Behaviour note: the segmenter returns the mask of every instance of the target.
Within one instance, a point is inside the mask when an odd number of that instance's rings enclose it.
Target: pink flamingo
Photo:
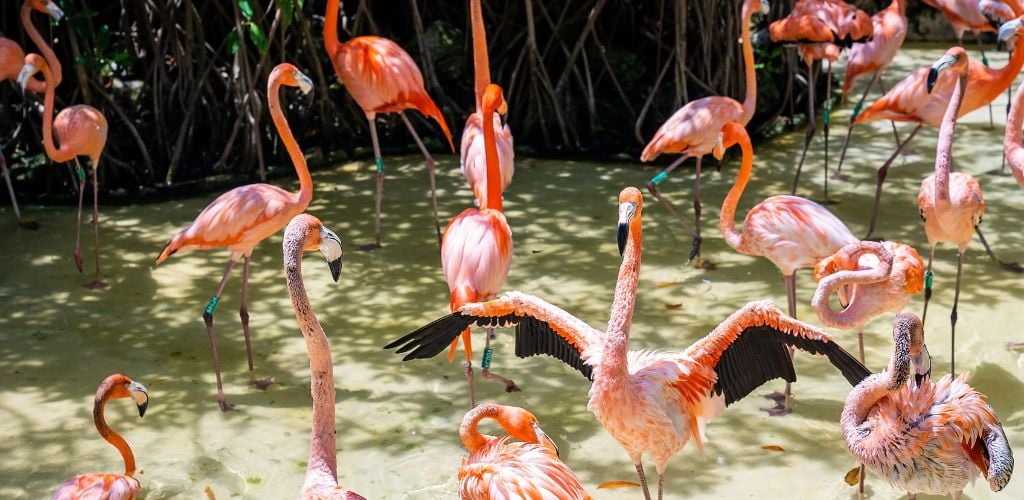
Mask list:
[[[25,54],[17,43],[8,38],[0,37],[0,81],[10,80],[14,83],[24,64]],[[39,224],[35,221],[22,218],[3,152],[0,144],[0,172],[3,176],[6,184],[16,218],[20,227],[34,230],[39,228]],[[45,82],[40,80],[32,79],[27,82],[27,90],[34,93],[45,93]],[[20,122],[18,127],[10,136],[15,138],[20,130]],[[54,3],[52,8],[59,9]]]
[[[110,399],[132,399],[138,407],[139,416],[143,417],[148,406],[148,392],[144,386],[121,374],[112,374],[104,379],[96,392],[93,411],[94,424],[100,435],[120,452],[125,465],[125,474],[103,473],[92,473],[76,475],[60,485],[52,497],[53,500],[70,500],[92,498],[112,500],[134,500],[142,487],[134,475],[136,467],[134,454],[124,438],[107,424],[104,417],[104,408]]]
[[[453,312],[464,304],[490,299],[501,289],[510,269],[513,245],[511,230],[503,213],[498,155],[493,120],[483,119],[483,133],[487,172],[487,194],[481,200],[481,208],[468,208],[450,221],[445,229],[441,250],[442,269],[450,290],[450,307]],[[484,117],[496,113],[504,113],[507,107],[500,87],[494,84],[487,84],[481,104]],[[493,327],[488,326],[482,367],[484,379],[494,379],[505,384],[508,393],[520,390],[513,381],[490,371],[491,350],[490,345]],[[461,336],[465,354],[464,370],[469,388],[470,407],[475,406],[475,398],[470,330],[466,327]],[[453,361],[459,339],[451,341],[448,360]]]
[[[581,500],[589,498],[575,474],[559,459],[557,447],[541,429],[537,419],[533,414],[521,408],[490,403],[475,407],[466,414],[460,426],[459,435],[471,455],[463,458],[458,475],[460,500],[486,500],[502,498],[549,498]],[[489,418],[495,420],[509,435],[499,437],[482,434],[477,428],[480,421]],[[511,442],[512,438],[518,438],[521,442]]]
[[[320,220],[308,214],[300,214],[292,218],[285,230],[283,246],[283,255],[286,283],[297,321],[306,343],[311,375],[310,388],[313,403],[312,416],[311,444],[305,480],[299,499],[310,499],[366,500],[361,496],[338,485],[337,476],[335,402],[333,367],[328,339],[310,304],[303,280],[301,262],[304,251],[319,250],[327,262],[335,282],[339,280],[342,263],[342,242],[337,235],[322,225]]]
[[[1022,137],[1022,127],[1024,127],[1024,86],[1019,86],[1014,95],[1005,126],[1004,139],[1004,153],[1019,186],[1024,187],[1024,143],[1024,137]]]
[[[631,186],[620,193],[617,239],[622,259],[609,320],[605,333],[538,297],[512,291],[490,302],[465,304],[460,309],[384,346],[407,354],[404,360],[428,358],[439,353],[469,325],[516,325],[516,355],[522,358],[543,353],[557,358],[593,380],[588,408],[627,452],[636,469],[647,500],[651,499],[641,460],[644,454],[651,454],[659,476],[658,499],[662,498],[665,472],[670,459],[692,439],[702,451],[705,425],[727,405],[737,401],[768,380],[781,377],[794,382],[796,376],[786,346],[794,346],[812,353],[826,355],[853,385],[870,373],[856,359],[840,347],[822,330],[786,316],[768,302],[751,302],[726,319],[709,334],[682,352],[659,350],[629,351],[629,334],[637,291],[642,247],[642,194]]]
[[[490,76],[486,36],[480,0],[471,0],[470,7],[472,27],[475,80],[476,111],[468,117],[461,140],[460,168],[469,183],[479,206],[483,206],[488,191],[487,180],[486,157],[482,125],[484,113],[482,107],[483,93],[490,82]],[[493,119],[501,183],[501,193],[509,185],[514,174],[514,155],[512,135],[507,123],[502,125],[500,115],[494,115]]]
[[[856,329],[858,334],[860,361],[865,363],[863,336],[864,325],[876,317],[887,312],[901,312],[909,302],[910,298],[923,290],[924,263],[917,251],[909,245],[889,241],[879,242],[861,241],[848,244],[831,256],[821,260],[815,267],[814,277],[819,283],[812,300],[812,306],[822,324],[829,327],[844,329]],[[837,313],[829,305],[829,298],[838,291],[843,309]]]
[[[959,499],[964,487],[981,473],[993,491],[1000,491],[1010,480],[1013,467],[1012,451],[1001,426],[992,409],[984,400],[984,396],[966,383],[966,372],[956,379],[946,375],[934,384],[929,376],[930,362],[924,342],[922,321],[911,313],[900,313],[893,323],[894,350],[887,371],[867,377],[852,390],[846,400],[840,422],[848,450],[868,468],[893,487],[907,491],[910,499],[914,500],[917,493],[952,496]]]
[[[778,267],[783,276],[787,294],[788,314],[796,318],[796,298],[795,273],[797,269],[815,266],[820,260],[833,254],[842,247],[858,240],[838,218],[822,206],[805,198],[788,195],[778,195],[767,198],[756,205],[746,214],[742,232],[736,230],[734,218],[738,202],[749,180],[753,164],[753,149],[747,132],[740,124],[733,122],[723,127],[722,140],[723,150],[739,143],[743,156],[742,165],[734,184],[726,196],[721,209],[719,224],[725,242],[741,254],[765,257]],[[777,400],[778,406],[769,410],[770,415],[783,415],[790,411],[791,386],[787,381],[784,393],[769,396]]]
[[[744,64],[746,93],[742,104],[730,97],[710,96],[691,101],[677,111],[660,127],[641,154],[641,161],[652,161],[664,153],[680,153],[680,157],[645,184],[650,192],[686,229],[686,224],[668,200],[662,196],[657,187],[673,170],[690,157],[696,157],[696,175],[694,185],[694,202],[695,224],[693,232],[693,242],[688,259],[699,258],[701,242],[700,223],[701,209],[700,194],[701,159],[715,147],[719,132],[726,123],[733,121],[746,125],[753,116],[756,109],[757,88],[750,29],[750,20],[753,14],[769,10],[765,0],[745,0],[742,7],[741,36]]]
[[[375,120],[377,113],[397,112],[410,132],[426,160],[430,179],[430,189],[438,241],[441,237],[435,188],[435,162],[405,114],[405,109],[414,109],[435,120],[441,128],[453,152],[454,148],[450,132],[442,114],[425,90],[422,74],[408,53],[392,40],[375,36],[356,37],[344,43],[338,42],[338,26],[339,0],[327,0],[324,28],[324,44],[333,66],[342,83],[365,114],[369,123],[376,165],[376,180],[374,242],[361,248],[365,250],[373,250],[381,247],[380,236],[380,221],[384,175],[384,165],[378,141]]]
[[[222,411],[228,411],[232,406],[226,400],[222,388],[219,359],[213,325],[213,316],[229,276],[240,257],[244,259],[240,307],[239,311],[245,342],[248,365],[249,385],[264,390],[273,382],[268,378],[255,379],[248,319],[248,283],[250,272],[250,257],[256,245],[285,227],[291,218],[305,210],[312,198],[313,184],[305,159],[288,125],[280,105],[279,90],[281,85],[297,87],[305,94],[312,90],[312,81],[291,64],[283,63],[274,68],[268,80],[267,96],[270,115],[294,166],[300,182],[300,192],[293,193],[269,184],[258,183],[239,187],[222,194],[203,210],[191,224],[177,234],[167,245],[156,260],[157,266],[177,251],[226,247],[232,253],[219,285],[204,310],[203,317],[211,347],[218,394],[218,403]]]
[[[966,30],[970,30],[974,33],[985,65],[988,65],[980,38],[980,32],[993,32],[997,31],[993,23],[1003,23],[1024,14],[1024,10],[1018,0],[972,0],[968,1],[960,0],[923,0],[924,3],[940,11],[947,19],[952,26],[958,40],[958,45],[963,46],[963,36]]]

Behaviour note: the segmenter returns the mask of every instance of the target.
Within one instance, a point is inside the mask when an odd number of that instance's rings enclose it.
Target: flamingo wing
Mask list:
[[[739,102],[732,98],[717,96],[711,96],[695,100],[685,105],[675,112],[658,130],[646,146],[641,155],[641,161],[651,161],[663,153],[682,153],[694,156],[702,156],[712,151],[718,140],[718,135],[727,122],[742,121],[743,108]]]
[[[592,380],[592,368],[600,356],[600,332],[567,312],[537,297],[517,292],[510,292],[497,299],[487,302],[465,304],[457,311],[436,320],[386,345],[385,349],[397,348],[396,354],[408,353],[402,360],[423,359],[435,356],[446,348],[467,328],[473,325],[483,327],[516,327],[516,355],[521,358],[542,354],[551,356],[578,370],[586,377]]]
[[[684,355],[700,365],[710,367],[715,370],[717,377],[711,392],[716,395],[724,394],[726,405],[739,400],[764,383],[775,378],[782,378],[789,382],[796,382],[796,377],[792,362],[786,348],[794,347],[812,354],[825,355],[851,384],[855,385],[872,373],[853,356],[836,343],[822,330],[785,315],[769,301],[749,303],[726,319],[708,335],[691,346]]]
[[[529,443],[511,442],[508,435],[494,440],[464,459],[458,474],[460,498],[471,499],[553,498],[566,499],[577,499],[588,498],[575,474],[553,453],[535,444]]]

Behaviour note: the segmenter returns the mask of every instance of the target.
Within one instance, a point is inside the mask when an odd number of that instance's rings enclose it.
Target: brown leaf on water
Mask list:
[[[777,445],[762,445],[761,448],[768,451],[779,452],[783,452],[787,451],[781,446]]]
[[[674,304],[664,304],[665,308],[670,310],[681,309],[683,305],[682,303],[676,303]]]
[[[638,483],[630,481],[614,480],[616,481],[611,481],[600,484],[597,488],[600,489],[621,488],[634,487],[640,487],[642,486]]]
[[[858,484],[860,479],[860,466],[858,465],[846,473],[844,477],[844,481],[850,486],[854,486]]]
[[[207,485],[204,490],[204,492],[208,500],[216,500],[216,497],[211,487],[212,486]]]
[[[656,288],[665,288],[677,285],[680,283],[673,281],[663,281],[656,284]]]

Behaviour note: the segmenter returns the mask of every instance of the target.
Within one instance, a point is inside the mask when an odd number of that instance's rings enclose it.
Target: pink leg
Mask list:
[[[816,118],[814,106],[814,92],[815,82],[813,64],[809,62],[807,63],[808,71],[808,98],[807,125],[803,150],[802,150],[793,182],[791,193],[794,195],[798,185],[799,179],[809,146],[812,140],[816,130]]]
[[[852,131],[854,127],[854,121],[859,114],[867,94],[878,78],[878,72],[874,72],[871,79],[865,88],[859,100],[855,105],[849,120],[847,132],[841,152],[836,171],[832,178],[835,180],[845,180],[848,178],[841,173],[841,169],[845,159],[847,149],[852,135]]]
[[[645,500],[651,500],[651,497],[647,483],[641,459],[634,462],[639,480],[640,480],[642,489],[644,494]]]
[[[863,338],[864,338],[863,333],[863,326],[858,328],[859,353],[860,355],[860,360],[863,365],[865,362],[864,341]]]
[[[75,242],[75,246],[73,256],[76,267],[81,274],[83,271],[83,266],[80,251],[80,231],[82,210],[85,184],[85,174],[77,158],[75,158],[76,167],[75,170],[76,174],[79,179],[79,196],[76,231]]]
[[[10,177],[5,158],[1,150],[0,152],[0,168],[6,184],[15,214],[17,219],[20,221],[21,217],[20,211],[17,202],[14,189],[10,179]]]
[[[484,355],[484,363],[482,363],[482,374],[485,380],[489,380],[493,379],[504,384],[506,386],[505,390],[509,393],[514,392],[520,392],[521,390],[515,383],[513,380],[504,377],[496,373],[490,371],[490,353],[491,351],[490,344],[493,334],[494,328],[487,328]]]
[[[470,409],[475,408],[476,404],[475,401],[475,397],[474,376],[471,362],[468,358],[464,363],[464,371],[468,386],[469,394],[470,405]]]
[[[956,282],[954,300],[950,318],[951,324],[951,366],[950,370],[951,376],[955,378],[955,327],[958,319],[957,310],[960,291],[962,265],[964,252],[962,251],[958,251],[958,256]]]
[[[787,382],[783,394],[776,392],[765,396],[776,401],[776,407],[765,410],[771,416],[780,416],[785,415],[791,412],[791,407],[790,403],[791,397],[791,383]],[[784,275],[784,282],[786,287],[788,307],[788,314],[796,320],[796,302],[795,279],[795,274]],[[794,354],[794,348],[788,348],[789,354],[791,360]]]
[[[384,165],[380,150],[374,117],[368,117],[375,159],[376,167],[375,215],[374,224],[374,242],[359,248],[364,251],[372,251],[381,248],[381,236],[380,222],[382,207],[382,192],[384,180]]]
[[[904,142],[900,143],[896,150],[877,171],[877,180],[875,198],[871,217],[868,232],[864,239],[871,239],[874,232],[879,209],[882,190],[882,186],[887,175],[888,170],[893,162],[905,148],[906,146],[921,129],[924,125],[918,124],[913,130]]]
[[[431,198],[435,223],[436,232],[439,246],[441,246],[442,238],[439,220],[436,192],[435,171],[435,162],[410,122],[404,112],[399,112],[399,114],[409,130],[426,161],[429,175]]]
[[[237,262],[237,256],[233,254],[215,293],[211,298],[203,313],[203,317],[210,343],[218,393],[217,398],[221,410],[225,412],[230,410],[234,407],[227,402],[223,392],[218,351],[215,338],[213,319],[213,315],[219,303],[221,294],[226,284],[232,270]]]
[[[686,222],[679,214],[674,207],[658,190],[657,186],[666,179],[670,173],[690,156],[682,155],[666,168],[646,183],[648,190],[671,215],[678,220],[684,231],[692,234],[694,238],[694,245],[691,249],[690,260],[694,258],[694,248],[699,252],[699,227],[695,230],[690,228]],[[695,184],[695,188],[699,189],[699,178]],[[695,209],[699,206],[699,202],[695,199]],[[696,218],[699,222],[699,212]],[[698,163],[701,159],[698,157]]]
[[[266,390],[273,382],[270,377],[264,377],[257,380],[255,377],[249,325],[248,300],[248,282],[250,274],[250,256],[245,256],[243,262],[243,277],[241,297],[241,302],[239,313],[242,325],[248,364],[248,376],[250,386],[262,390]]]
[[[92,180],[94,199],[94,203],[92,219],[92,223],[94,231],[94,250],[96,270],[96,276],[94,281],[84,285],[89,289],[101,289],[109,286],[100,279],[100,262],[99,239],[99,223],[98,200],[98,185],[96,164],[92,163]]]

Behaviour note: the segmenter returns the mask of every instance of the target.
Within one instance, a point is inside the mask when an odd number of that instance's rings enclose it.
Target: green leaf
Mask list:
[[[103,24],[100,28],[97,37],[97,50],[101,53],[105,53],[109,46],[110,30],[108,24]]]
[[[238,0],[238,5],[242,15],[245,20],[251,20],[253,15],[253,9],[250,0]]]
[[[262,54],[266,52],[268,48],[268,40],[260,27],[255,23],[249,23],[249,30],[250,36],[253,42],[257,47],[260,53]]]
[[[233,55],[237,53],[239,45],[238,36],[237,31],[231,31],[227,37],[227,43],[229,48],[229,52]]]
[[[282,15],[283,25],[284,29],[288,27],[292,21],[294,16],[294,5],[293,0],[277,0],[277,5]]]

